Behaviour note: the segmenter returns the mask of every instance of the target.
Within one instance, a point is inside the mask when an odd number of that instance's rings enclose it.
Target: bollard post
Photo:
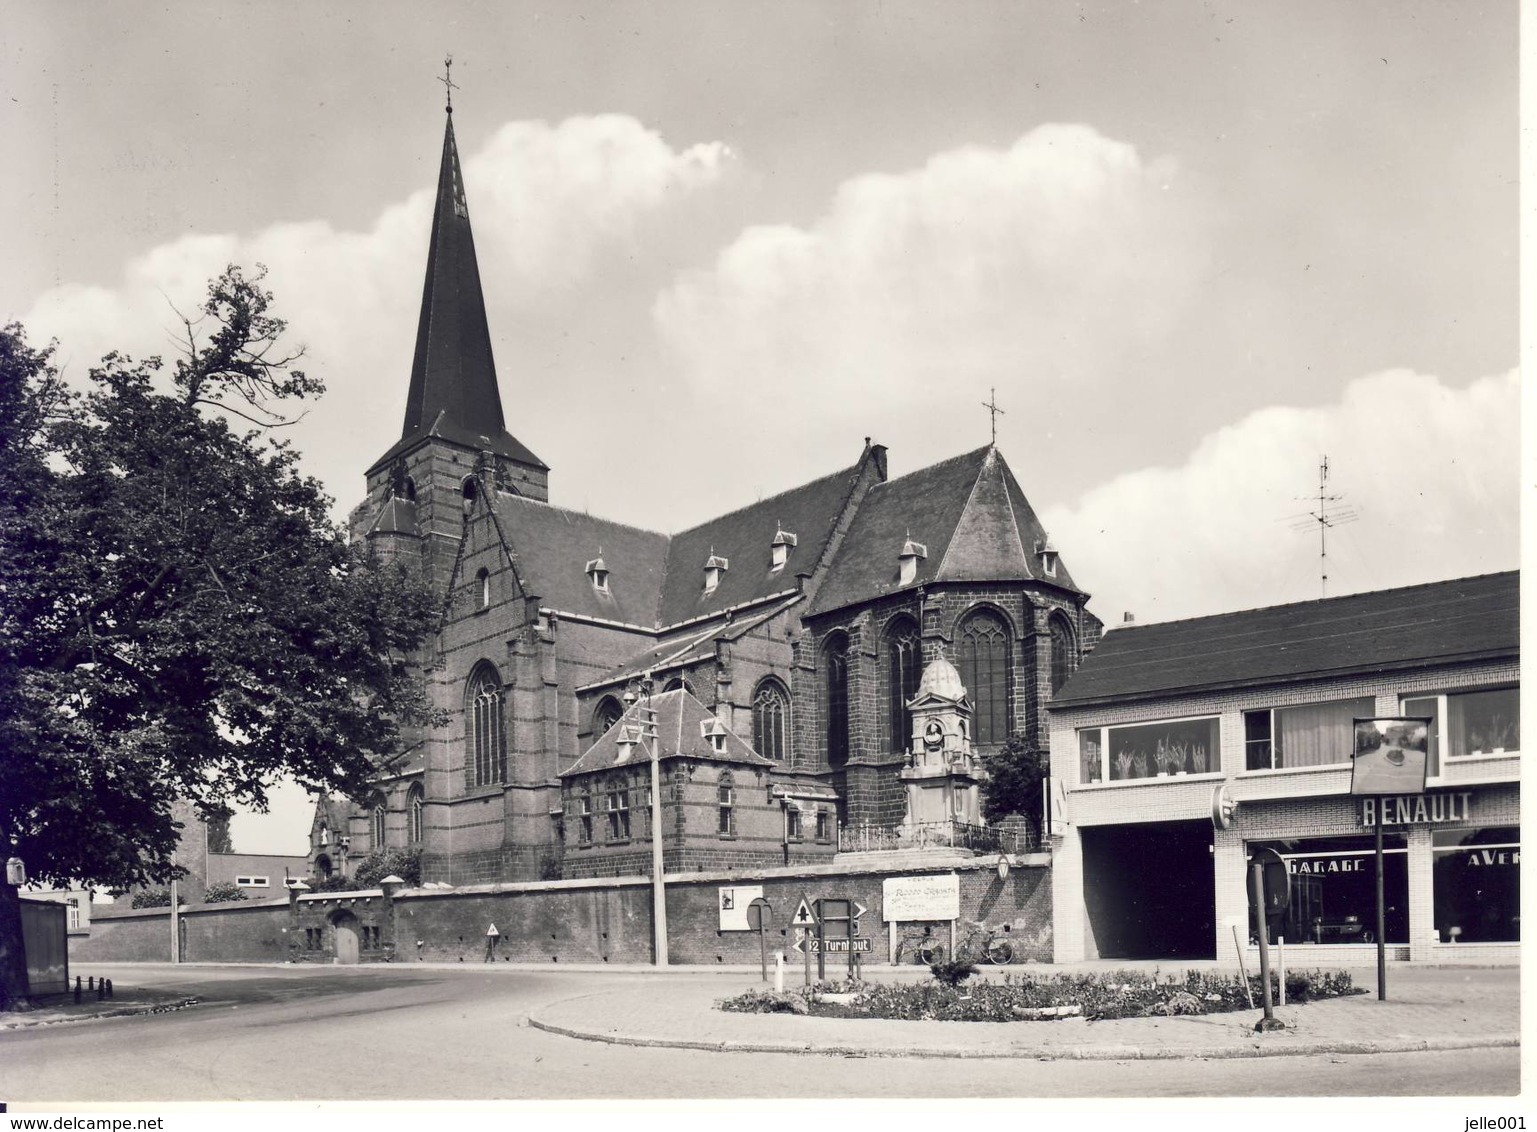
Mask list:
[[[1277,945],[1277,963],[1279,982],[1279,991],[1278,1006],[1286,1006],[1286,971],[1284,957],[1284,949],[1285,941],[1284,936],[1278,936]]]
[[[73,1001],[77,1004],[81,1003],[82,999],[82,979],[77,975],[74,985],[73,994]]]
[[[775,967],[774,988],[776,993],[782,993],[784,990],[784,953],[781,951],[775,951]]]
[[[95,987],[95,976],[88,976],[87,985],[87,990],[94,991]]]
[[[106,986],[106,998],[110,1000],[114,995],[114,991],[113,984],[111,979],[105,980]]]
[[[97,983],[96,994],[97,1000],[100,1001],[104,1000],[105,996],[105,981],[103,980]]]

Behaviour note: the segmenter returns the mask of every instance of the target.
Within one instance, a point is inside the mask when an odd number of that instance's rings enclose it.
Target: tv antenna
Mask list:
[[[1298,531],[1310,530],[1316,526],[1320,537],[1320,568],[1321,596],[1327,598],[1327,533],[1334,527],[1356,521],[1361,516],[1354,508],[1344,502],[1344,495],[1327,493],[1327,485],[1330,472],[1328,458],[1325,454],[1321,459],[1319,467],[1318,493],[1316,497],[1316,509],[1291,517],[1291,529]],[[1313,497],[1299,497],[1312,502]]]

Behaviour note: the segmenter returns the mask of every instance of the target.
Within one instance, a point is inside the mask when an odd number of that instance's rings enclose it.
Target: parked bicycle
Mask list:
[[[945,949],[932,924],[925,924],[921,928],[916,926],[908,929],[902,933],[898,940],[895,956],[896,963],[911,962],[925,966],[930,966],[943,960],[945,953]]]
[[[957,943],[956,952],[958,958],[964,958],[974,962],[985,962],[990,964],[1005,965],[1013,962],[1014,950],[1007,934],[1010,930],[1010,925],[1004,925],[1001,932],[990,928],[983,922],[972,922],[965,936]]]

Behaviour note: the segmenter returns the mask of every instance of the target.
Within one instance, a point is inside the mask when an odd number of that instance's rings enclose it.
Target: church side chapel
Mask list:
[[[415,660],[449,725],[424,731],[381,758],[376,795],[364,805],[323,801],[310,853],[334,870],[385,846],[420,851],[423,881],[458,884],[648,873],[650,862],[650,744],[660,763],[664,863],[669,871],[774,865],[918,843],[959,844],[954,831],[979,826],[980,757],[1015,735],[1045,749],[1044,704],[1102,632],[1002,455],[993,444],[891,479],[886,448],[867,438],[849,466],[680,533],[656,533],[551,504],[549,467],[507,430],[449,106],[403,432],[366,472],[367,496],[350,515],[350,530],[381,558],[419,562],[443,597],[443,623],[432,648]]]

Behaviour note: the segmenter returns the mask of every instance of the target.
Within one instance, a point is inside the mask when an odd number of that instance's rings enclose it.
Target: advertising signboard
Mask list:
[[[1424,794],[1427,774],[1429,730],[1431,721],[1427,718],[1384,717],[1369,719],[1355,718],[1351,794],[1357,795]]]
[[[883,883],[882,916],[884,922],[927,921],[955,920],[959,918],[959,877],[954,874],[887,878]]]
[[[752,902],[763,897],[763,886],[757,885],[722,886],[718,889],[719,903],[719,931],[745,931],[752,930],[748,916],[748,909]]]

